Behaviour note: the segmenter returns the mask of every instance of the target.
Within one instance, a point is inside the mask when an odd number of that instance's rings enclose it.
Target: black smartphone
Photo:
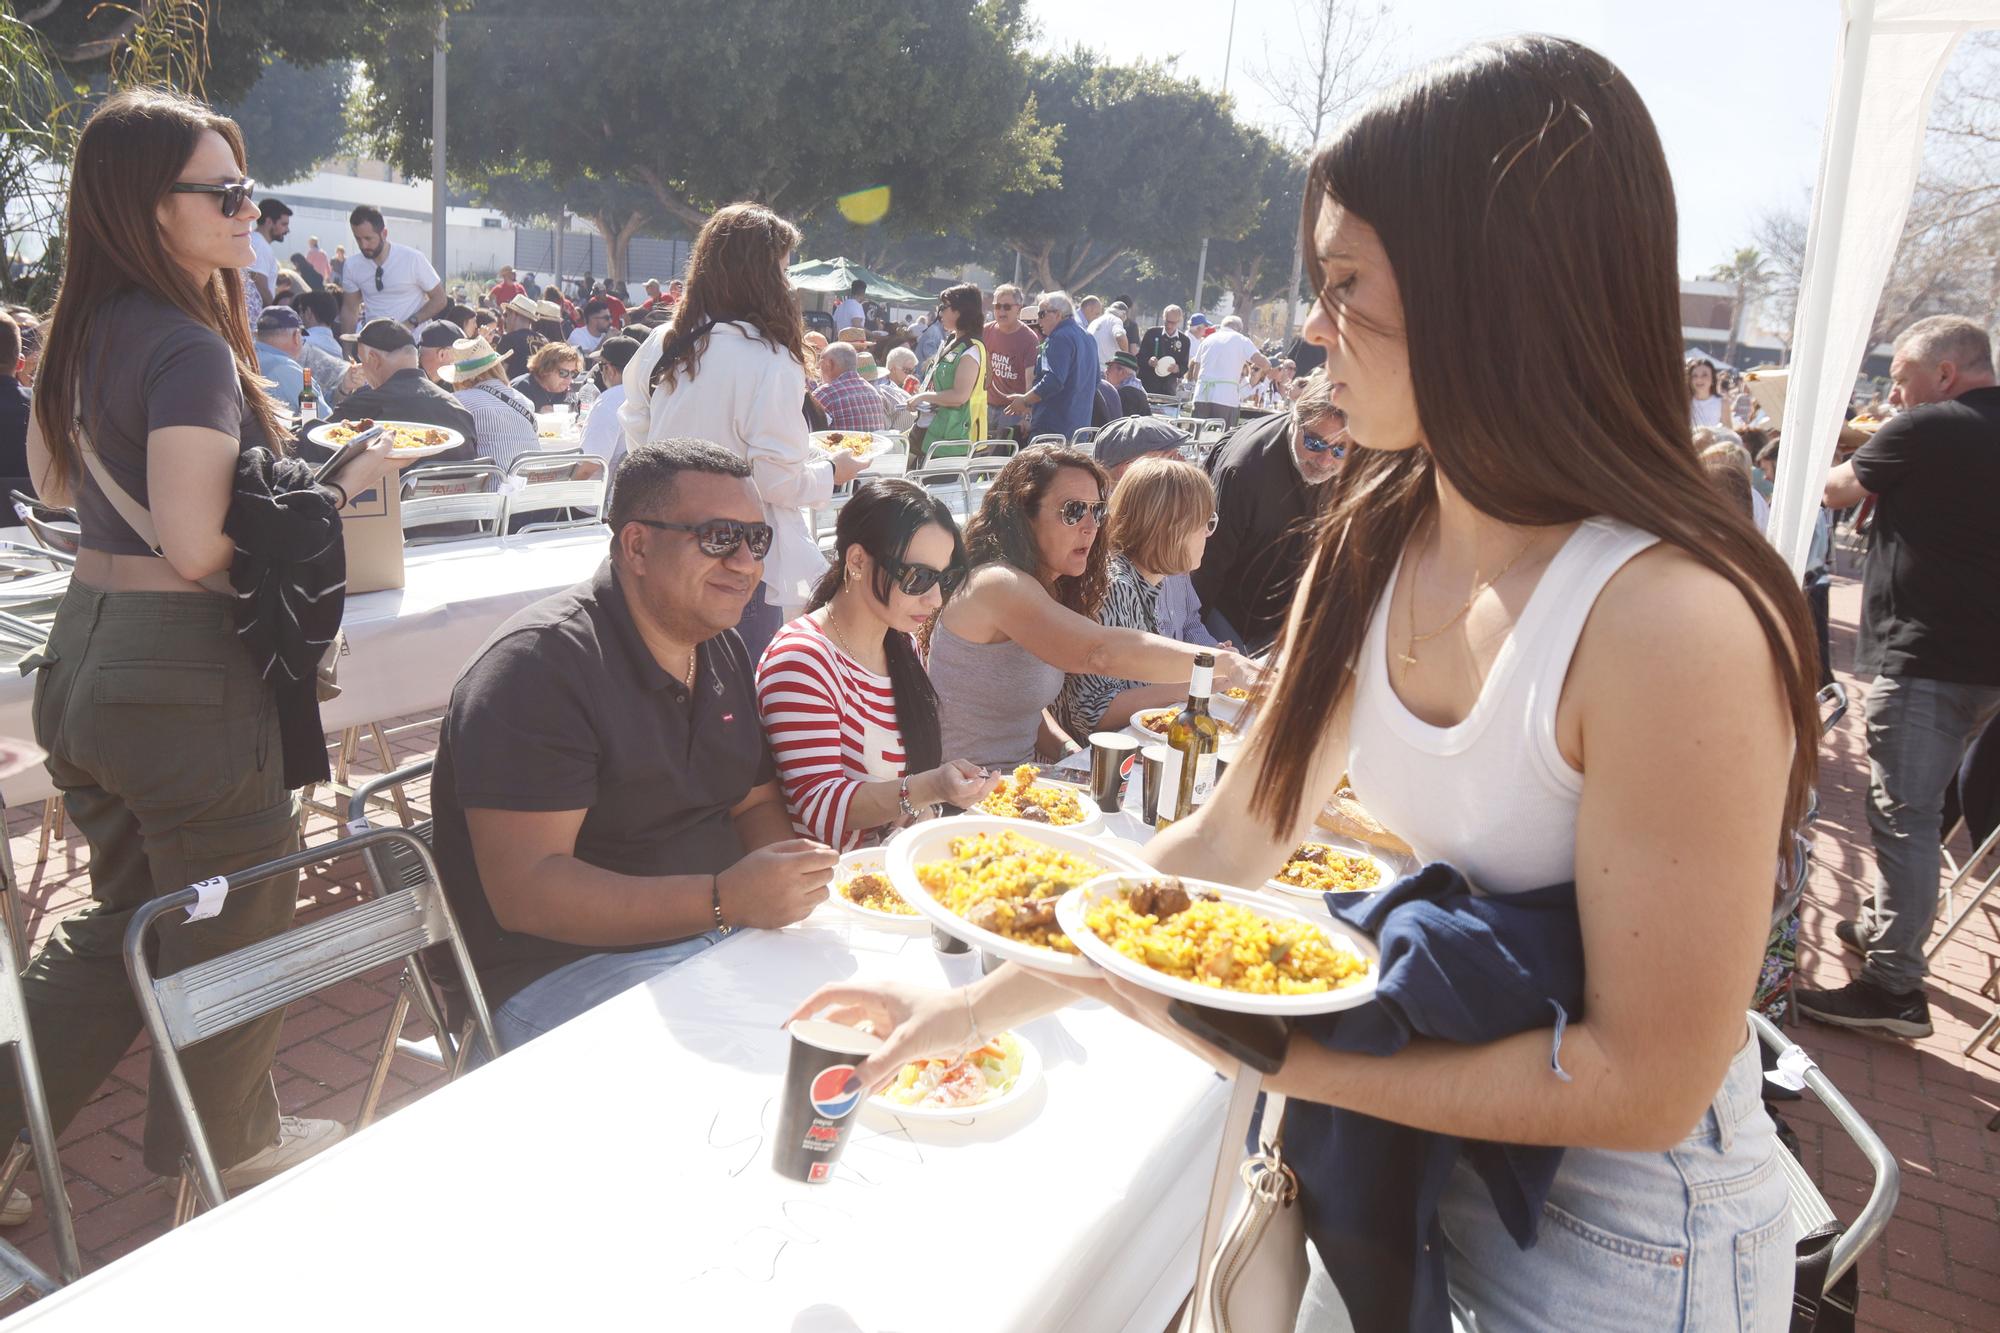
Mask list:
[[[1251,1014],[1222,1010],[1175,999],[1169,1003],[1168,1014],[1178,1024],[1266,1076],[1277,1073],[1284,1062],[1290,1029],[1286,1020],[1272,1015]]]
[[[333,452],[331,456],[317,467],[314,474],[314,485],[323,484],[335,473],[353,459],[366,452],[370,445],[382,432],[382,427],[376,426],[357,434]]]

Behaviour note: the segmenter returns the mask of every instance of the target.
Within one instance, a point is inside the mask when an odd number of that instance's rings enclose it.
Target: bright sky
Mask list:
[[[1753,223],[1766,210],[1801,203],[1814,182],[1832,80],[1840,0],[1684,0],[1672,5],[1633,0],[1403,0],[1390,6],[1402,35],[1383,75],[1384,83],[1411,65],[1441,57],[1475,40],[1522,31],[1546,31],[1583,41],[1615,60],[1641,93],[1658,125],[1678,189],[1682,274],[1696,277],[1750,242]],[[1232,0],[1030,0],[1029,11],[1042,30],[1038,49],[1064,49],[1081,43],[1118,62],[1176,59],[1179,71],[1214,89],[1223,83]],[[1263,69],[1287,64],[1298,41],[1298,9],[1317,0],[1238,0],[1227,87],[1246,120],[1275,127],[1283,118],[1258,78]]]

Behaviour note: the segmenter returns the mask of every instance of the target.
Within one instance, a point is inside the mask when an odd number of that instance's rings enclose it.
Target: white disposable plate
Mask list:
[[[810,439],[816,449],[831,456],[838,452],[824,443],[827,437],[833,435],[849,436],[866,435],[870,441],[868,449],[857,457],[870,461],[892,450],[896,442],[895,437],[881,432],[841,431],[811,432]]]
[[[1012,816],[996,815],[975,805],[972,813],[988,817],[1003,819],[1012,824],[1038,829],[1053,828],[1090,837],[1100,834],[1105,827],[1105,817],[1087,787],[1050,778],[1045,770],[1038,782],[1065,788],[1076,796],[1084,815],[1082,822],[1064,825],[1039,824]]]
[[[1351,893],[1379,890],[1387,887],[1401,877],[1392,866],[1362,847],[1339,840],[1315,837],[1301,841],[1315,843],[1333,848],[1339,854],[1368,861],[1374,866],[1378,876],[1377,882],[1368,890],[1356,890]],[[1324,904],[1326,895],[1320,891],[1303,888],[1272,878],[1265,883],[1269,889],[1293,897]],[[1341,897],[1349,897],[1350,893],[1342,893]]]
[[[1132,884],[1162,878],[1157,871],[1149,874],[1110,874],[1066,892],[1057,907],[1058,920],[1091,964],[1154,992],[1194,1004],[1239,1012],[1292,1017],[1339,1011],[1369,1002],[1375,995],[1379,953],[1372,939],[1325,919],[1308,916],[1261,892],[1185,877],[1179,880],[1188,890],[1211,890],[1223,899],[1244,905],[1267,919],[1301,921],[1323,932],[1336,945],[1360,955],[1370,964],[1367,979],[1354,985],[1315,994],[1268,996],[1219,989],[1169,976],[1124,956],[1090,931],[1084,922],[1088,906],[1098,897],[1111,895]]]
[[[387,456],[394,461],[407,461],[426,458],[460,446],[465,442],[464,436],[453,429],[424,423],[395,421],[376,419],[374,424],[389,427],[397,427],[414,431],[436,431],[446,437],[444,443],[415,449],[392,449]],[[330,421],[321,423],[308,432],[307,440],[331,449],[339,449],[338,443],[325,437],[337,428],[354,426],[352,421]]]
[[[933,1121],[961,1121],[991,1114],[1015,1103],[1030,1093],[1042,1077],[1042,1060],[1037,1049],[1029,1040],[1017,1033],[1011,1033],[1022,1049],[1022,1065],[1014,1086],[1001,1096],[974,1105],[950,1108],[909,1106],[894,1101],[880,1094],[870,1098],[867,1104],[872,1109],[906,1119]]]
[[[1210,711],[1212,716],[1239,729],[1233,736],[1225,733],[1221,740],[1224,745],[1239,744],[1247,738],[1247,702],[1216,695],[1210,701]],[[1165,735],[1145,728],[1138,720],[1139,714],[1135,713],[1125,728],[1125,733],[1138,739],[1144,744],[1164,743]],[[1160,709],[1140,709],[1139,713],[1152,713]]]
[[[1081,957],[1026,944],[973,925],[933,898],[917,879],[916,866],[948,858],[951,840],[983,833],[1009,833],[1063,851],[1089,858],[1109,871],[1148,874],[1146,864],[1107,843],[1071,831],[992,816],[966,815],[922,822],[898,833],[887,846],[885,863],[892,882],[910,904],[945,933],[1002,958],[1045,971],[1084,977],[1095,975],[1096,969]]]
[[[929,928],[924,916],[883,912],[857,903],[840,892],[839,885],[850,876],[869,871],[886,872],[884,848],[870,847],[847,852],[840,857],[836,868],[830,897],[839,907],[881,928],[918,934]]]

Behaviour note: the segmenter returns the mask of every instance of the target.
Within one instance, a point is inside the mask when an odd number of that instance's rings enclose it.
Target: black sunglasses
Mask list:
[[[378,293],[384,291],[384,280],[382,267],[378,261],[374,271],[374,283],[375,289]]]
[[[1302,430],[1302,441],[1304,448],[1310,453],[1321,453],[1330,452],[1333,458],[1338,459],[1344,458],[1347,447],[1346,443],[1326,439],[1309,430]]]
[[[752,556],[760,560],[768,553],[773,539],[773,529],[769,524],[761,522],[747,523],[726,519],[714,519],[695,524],[686,524],[636,518],[629,520],[654,529],[693,533],[701,552],[713,558],[725,558],[735,553],[739,546],[747,544]]]
[[[244,206],[255,197],[256,183],[247,177],[235,182],[220,184],[185,182],[175,182],[170,187],[170,193],[195,194],[210,194],[219,196],[223,217],[234,217]]]
[[[907,596],[925,596],[933,587],[942,586],[944,595],[948,600],[965,581],[968,571],[960,565],[942,571],[925,565],[908,563],[892,559],[883,559],[881,563],[894,585]]]
[[[1211,513],[1206,525],[1206,533],[1212,536],[1217,530],[1219,526],[1219,513]]]
[[[1067,526],[1079,526],[1087,513],[1094,523],[1101,526],[1104,522],[1108,512],[1108,503],[1104,501],[1089,503],[1078,500],[1070,500],[1063,503],[1058,511],[1061,521]]]

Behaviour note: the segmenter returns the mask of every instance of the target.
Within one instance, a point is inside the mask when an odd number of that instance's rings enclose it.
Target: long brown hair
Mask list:
[[[1311,240],[1323,202],[1333,201],[1376,229],[1401,289],[1411,382],[1427,446],[1395,452],[1359,449],[1337,480],[1281,649],[1270,724],[1258,733],[1261,779],[1252,807],[1281,836],[1289,832],[1309,795],[1304,788],[1315,749],[1352,681],[1370,618],[1414,529],[1435,509],[1434,467],[1478,510],[1514,525],[1555,525],[1603,515],[1649,531],[1727,579],[1745,596],[1767,637],[1797,738],[1785,810],[1788,829],[1802,816],[1815,765],[1814,634],[1800,587],[1772,548],[1704,477],[1689,437],[1679,315],[1675,197],[1658,135],[1640,97],[1612,62],[1574,41],[1530,35],[1476,45],[1419,73],[1364,108],[1311,162],[1302,219],[1306,266],[1320,302],[1337,305]]]
[[[1060,471],[1067,467],[1087,472],[1095,479],[1101,497],[1111,488],[1107,472],[1092,458],[1073,449],[1044,444],[1021,450],[1002,468],[964,531],[965,553],[973,569],[991,563],[1005,563],[1041,581],[1045,575],[1033,527],[1044,499]],[[1057,603],[1093,620],[1108,588],[1109,524],[1099,524],[1083,575],[1058,577],[1051,591]],[[939,616],[927,623],[922,638],[926,648]]]
[[[802,241],[798,228],[768,208],[754,203],[735,203],[717,210],[700,229],[690,253],[683,296],[675,308],[672,327],[649,384],[673,389],[679,374],[695,375],[714,323],[739,322],[749,325],[759,339],[776,350],[789,353],[803,367],[804,318],[785,269],[785,259]]]
[[[269,447],[279,449],[287,438],[259,373],[240,270],[224,267],[200,285],[167,253],[157,212],[204,132],[215,131],[228,143],[239,169],[245,167],[245,147],[237,124],[193,100],[165,90],[145,89],[114,94],[86,122],[75,153],[66,212],[63,272],[33,402],[51,457],[52,480],[67,488],[80,461],[74,427],[79,413],[86,410],[82,382],[91,317],[107,300],[136,287],[175,307],[223,337],[234,357],[247,412],[262,426]],[[90,398],[102,402],[102,364],[90,368],[99,386]]]

